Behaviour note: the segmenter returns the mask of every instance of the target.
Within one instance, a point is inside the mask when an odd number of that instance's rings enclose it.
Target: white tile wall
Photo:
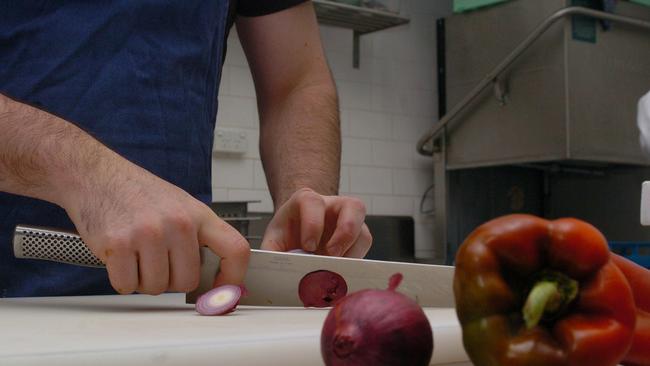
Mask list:
[[[379,215],[394,215],[413,216],[413,206],[414,198],[410,197],[390,196],[373,196],[373,213]]]
[[[366,209],[369,215],[373,210],[373,201],[372,203],[373,196],[360,194],[344,194],[344,196],[348,196],[355,197],[361,199],[364,203],[366,207]]]
[[[349,136],[361,138],[378,139],[388,140],[392,138],[392,124],[391,115],[379,112],[373,112],[361,110],[350,109],[347,116],[349,124]]]
[[[258,117],[256,101],[254,97],[239,97],[224,95],[223,92],[219,99],[218,121],[220,126],[226,127],[251,128],[256,129],[259,121]]]
[[[360,166],[350,167],[350,189],[351,193],[368,194],[380,194],[391,195],[393,192],[393,183],[391,177],[392,173],[392,169]]]
[[[227,201],[228,199],[228,189],[218,188],[213,188],[212,192],[213,198],[212,196],[213,201]]]
[[[260,201],[250,203],[248,207],[251,212],[272,212],[273,208],[272,198],[267,190],[256,190],[234,189],[229,189],[228,200],[233,201]]]
[[[342,167],[341,165],[339,191],[341,194],[345,194],[350,193],[350,184],[349,167],[345,165],[343,165]]]
[[[431,126],[431,117],[419,117],[407,114],[392,114],[392,127],[393,129],[392,136],[394,140],[407,141],[417,141],[424,130]]]
[[[393,175],[394,193],[400,195],[412,194],[414,192],[424,193],[427,188],[433,183],[433,173],[432,169],[393,169],[392,172]]]
[[[221,158],[213,159],[212,170],[212,179],[214,188],[253,188],[253,166],[254,160],[250,159],[245,159],[241,160],[235,157],[227,157],[225,158]]]
[[[255,97],[255,90],[250,70],[245,64],[241,67],[237,66],[224,66],[224,75],[227,74],[229,78],[229,88],[228,93],[233,96],[250,97]]]
[[[341,81],[336,80],[336,83],[340,99],[339,100],[340,106],[345,109],[350,108],[369,110],[371,103],[371,91],[372,89],[371,84],[359,82]]]
[[[372,165],[372,141],[368,139],[361,139],[346,137],[342,137],[342,163],[346,165]]]
[[[262,164],[260,160],[256,160],[255,162],[254,160],[254,183],[253,185],[255,189],[268,190],[266,179],[264,173]]]
[[[248,143],[247,146],[247,150],[243,157],[247,158],[252,159],[259,161],[260,157],[259,146],[259,129],[242,129],[242,131],[246,131]]]
[[[414,163],[413,158],[415,151],[411,142],[386,141],[378,140],[374,140],[372,143],[372,147],[373,165],[397,168],[411,167]]]
[[[437,117],[435,69],[435,19],[448,11],[449,1],[401,0],[400,7],[402,14],[411,17],[411,24],[362,36],[360,46],[360,69],[352,68],[352,31],[341,28],[322,26],[321,33],[324,48],[339,91],[341,110],[341,129],[343,137],[340,194],[358,197],[365,202],[369,214],[413,216],[415,221],[416,255],[425,259],[435,255],[433,243],[433,222],[431,216],[419,214],[420,197],[432,182],[432,167],[429,159],[418,156],[414,149],[417,139]],[[249,207],[254,211],[271,212],[273,208],[263,172],[256,140],[259,136],[254,87],[243,51],[234,28],[228,41],[228,52],[223,71],[218,119],[218,125],[244,129],[248,133],[249,151],[241,156],[213,156],[213,191],[215,200],[261,200]]]
[[[349,136],[349,128],[350,130],[349,124],[350,126],[349,119],[350,121],[349,111],[345,109],[341,109],[340,112],[340,127],[342,136]]]

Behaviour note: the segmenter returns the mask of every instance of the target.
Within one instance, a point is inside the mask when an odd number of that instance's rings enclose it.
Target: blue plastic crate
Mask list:
[[[609,242],[609,244],[611,251],[635,262],[646,268],[650,268],[650,242],[636,242],[616,241],[612,241],[614,242]]]

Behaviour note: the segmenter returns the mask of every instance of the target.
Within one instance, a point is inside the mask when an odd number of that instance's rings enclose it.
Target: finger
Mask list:
[[[331,237],[325,246],[325,250],[327,254],[335,256],[340,256],[347,252],[352,246],[360,235],[365,218],[365,206],[363,202],[354,198],[337,198],[340,202],[338,217],[336,223],[336,227]]]
[[[272,251],[286,251],[290,249],[288,245],[287,240],[283,240],[283,232],[281,228],[277,227],[271,222],[267,228],[264,234],[260,248],[260,249]]]
[[[138,292],[146,294],[155,295],[161,294],[167,289],[169,282],[169,255],[168,250],[159,243],[143,245],[138,252],[139,274],[139,281]]]
[[[220,257],[220,268],[214,283],[216,286],[224,284],[230,284],[239,285],[243,283],[250,255],[250,246],[244,237],[235,229],[216,216],[212,211],[208,209],[210,211],[205,213],[199,228],[198,237],[199,244],[209,247],[216,255]]]
[[[361,232],[359,236],[352,246],[344,255],[345,257],[358,258],[364,258],[367,253],[371,247],[372,243],[372,236],[365,222],[362,226]]]
[[[313,252],[317,250],[324,230],[326,205],[324,199],[318,194],[310,190],[305,190],[298,193],[295,197],[295,202],[297,205],[298,210],[289,210],[296,215],[290,219],[295,219],[299,218],[300,224],[300,247],[306,251]]]
[[[108,274],[111,285],[119,294],[129,294],[135,292],[138,286],[138,262],[135,252],[131,250],[121,249],[109,249],[111,248],[105,250],[103,258]]]
[[[300,234],[299,225],[290,220],[292,207],[294,206],[291,199],[288,202],[282,205],[273,216],[267,227],[263,236],[260,248],[264,250],[275,251],[285,251],[299,246],[298,240],[299,242]]]
[[[269,224],[262,240],[261,248],[265,250],[284,251],[301,248],[307,251],[313,252],[317,250],[322,237],[325,225],[326,203],[323,197],[309,189],[301,189],[292,195],[290,199],[280,207]]]
[[[200,257],[197,237],[195,231],[192,235],[172,235],[176,237],[169,252],[169,282],[168,287],[170,291],[189,292],[193,290],[198,286],[200,275]]]

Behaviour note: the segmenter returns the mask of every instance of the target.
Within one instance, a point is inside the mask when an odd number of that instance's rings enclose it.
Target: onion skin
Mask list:
[[[344,278],[337,273],[325,270],[318,270],[307,274],[302,278],[299,284],[299,297],[305,307],[329,307],[333,305],[347,294],[348,287]]]
[[[429,321],[419,305],[406,296],[393,290],[402,278],[392,277],[389,290],[362,290],[349,295],[339,301],[327,316],[321,334],[321,352],[326,366],[363,366],[367,365],[380,366],[399,365],[428,366],[433,352],[433,335]]]

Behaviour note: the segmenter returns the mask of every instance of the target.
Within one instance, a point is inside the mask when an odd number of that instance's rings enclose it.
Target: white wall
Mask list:
[[[360,69],[352,68],[352,31],[335,27],[321,26],[321,32],[326,55],[335,78],[340,98],[343,147],[340,194],[359,197],[366,203],[369,215],[412,215],[416,223],[416,256],[422,258],[434,258],[432,217],[419,214],[420,198],[433,179],[431,161],[416,154],[415,145],[418,137],[437,117],[437,102],[435,74],[435,19],[443,14],[448,6],[445,1],[415,0],[402,0],[401,13],[411,18],[411,24],[362,36],[361,40]],[[261,203],[249,206],[252,211],[271,212],[273,208],[260,162],[257,141],[259,136],[254,89],[243,51],[234,30],[228,41],[228,52],[223,72],[219,101],[218,126],[246,129],[250,143],[248,152],[242,156],[213,155],[213,186],[214,200],[242,200],[259,199]]]

